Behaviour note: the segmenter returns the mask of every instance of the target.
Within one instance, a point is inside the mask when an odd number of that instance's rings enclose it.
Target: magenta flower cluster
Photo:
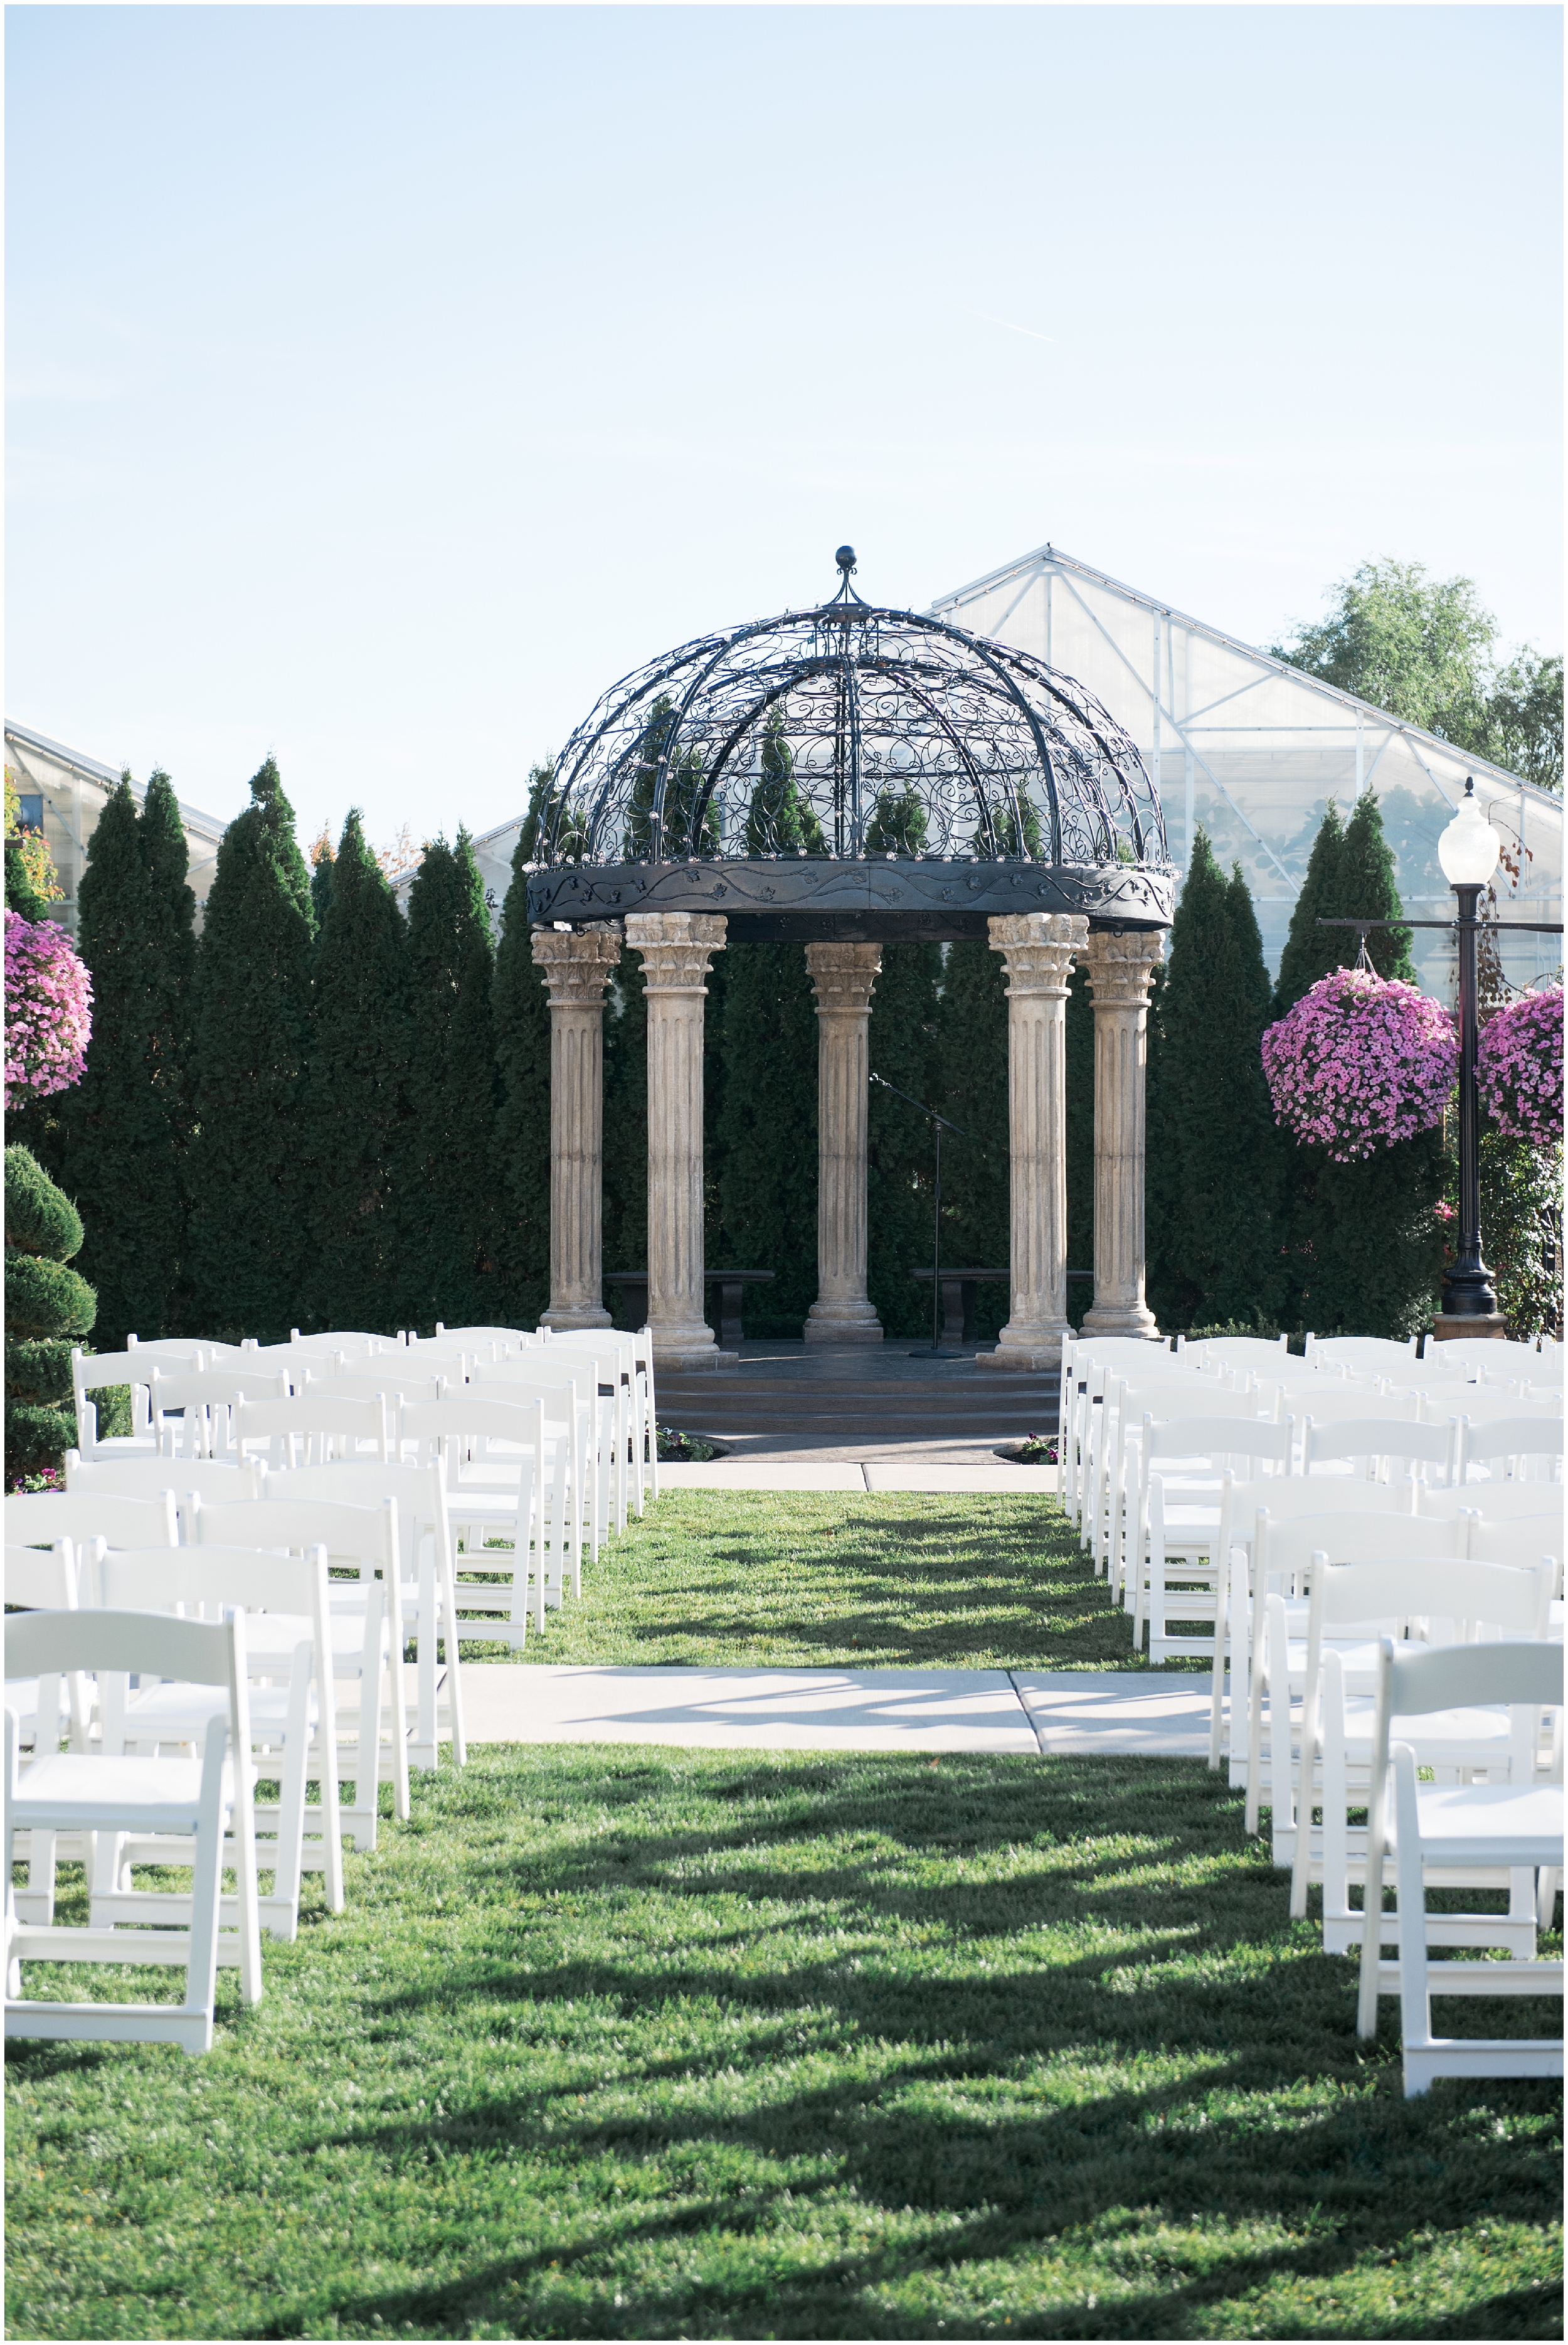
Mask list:
[[[30,924],[8,908],[5,915],[5,1104],[8,1111],[33,1097],[47,1096],[77,1083],[85,1071],[91,1024],[91,981],[65,929],[52,920]]]
[[[1283,1019],[1266,1030],[1261,1038],[1262,1059],[1277,1121],[1300,1142],[1324,1146],[1333,1161],[1353,1162],[1439,1123],[1458,1066],[1458,1041],[1452,1020],[1442,1005],[1406,983],[1384,980],[1369,969],[1339,969],[1318,981]]]
[[[1559,986],[1527,992],[1493,1013],[1480,1034],[1476,1079],[1483,1103],[1502,1132],[1543,1147],[1560,1143],[1563,1132],[1563,988]]]

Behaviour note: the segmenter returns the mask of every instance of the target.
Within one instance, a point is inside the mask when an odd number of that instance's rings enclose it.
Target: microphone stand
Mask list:
[[[966,1131],[928,1106],[892,1085],[881,1075],[872,1071],[868,1080],[885,1088],[925,1116],[933,1128],[935,1142],[935,1197],[933,1278],[933,1338],[929,1348],[931,1357],[954,1357],[962,1355],[953,1351],[943,1353],[940,1342],[941,1312],[940,1247],[941,1172],[940,1165],[941,1135],[944,1128],[960,1137],[969,1136]]]

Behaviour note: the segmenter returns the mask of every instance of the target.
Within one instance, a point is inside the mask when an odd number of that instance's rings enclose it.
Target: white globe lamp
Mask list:
[[[1453,887],[1484,887],[1491,878],[1499,859],[1500,844],[1474,793],[1473,779],[1467,779],[1465,797],[1438,841],[1439,859],[1446,878]]]

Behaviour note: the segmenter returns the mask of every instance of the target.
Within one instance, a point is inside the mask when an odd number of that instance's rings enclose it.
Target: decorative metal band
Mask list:
[[[1096,928],[1168,929],[1174,909],[1176,874],[1118,864],[1064,868],[1017,860],[842,859],[804,857],[602,866],[570,865],[536,871],[527,883],[530,923],[580,922],[655,913],[722,913],[732,942],[788,938],[878,940],[915,933],[941,940],[986,934],[989,917],[1029,911],[1082,915]]]

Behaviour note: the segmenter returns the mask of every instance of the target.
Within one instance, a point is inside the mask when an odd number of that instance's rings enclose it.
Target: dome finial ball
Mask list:
[[[855,553],[853,545],[843,544],[836,549],[835,557],[837,566],[847,574],[855,568]]]

